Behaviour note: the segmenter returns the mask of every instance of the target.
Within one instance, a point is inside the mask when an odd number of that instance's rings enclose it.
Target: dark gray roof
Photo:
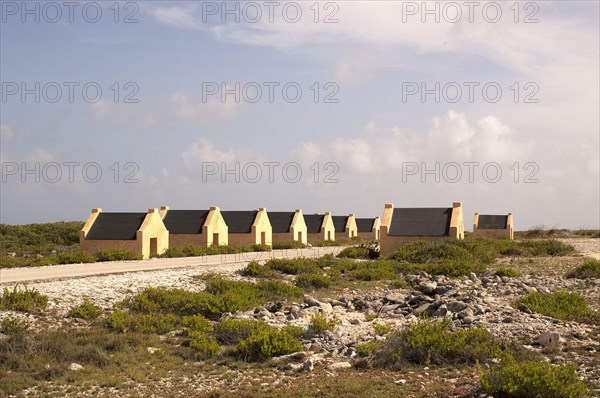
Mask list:
[[[507,227],[508,217],[507,215],[479,215],[478,224],[478,229],[504,229]]]
[[[258,211],[220,211],[228,228],[228,233],[250,233]]]
[[[332,219],[334,226],[336,232],[344,232],[346,229],[346,227],[349,216],[332,216]]]
[[[166,215],[163,221],[170,234],[201,234],[203,226],[209,213],[209,210],[168,210]]]
[[[376,218],[357,218],[355,219],[357,226],[357,232],[372,232],[375,222]]]
[[[321,232],[321,229],[325,215],[319,214],[312,214],[310,215],[304,215],[305,225],[306,223],[307,229],[307,233],[317,233]]]
[[[268,217],[270,221],[272,228],[272,233],[281,233],[290,232],[291,226],[295,212],[268,212]]]
[[[147,213],[121,213],[101,212],[97,217],[90,230],[86,236],[86,240],[135,240],[137,231],[140,227]]]
[[[452,212],[452,208],[395,208],[393,212],[390,228],[389,235],[396,236],[445,236],[449,234],[450,224]]]

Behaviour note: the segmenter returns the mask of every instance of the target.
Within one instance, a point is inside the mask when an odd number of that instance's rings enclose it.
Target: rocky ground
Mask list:
[[[281,365],[242,370],[215,365],[210,370],[197,363],[189,365],[202,369],[203,378],[169,378],[158,380],[156,385],[131,385],[129,396],[161,396],[160,391],[175,386],[182,391],[197,392],[220,388],[243,391],[247,388],[265,389],[280,388],[294,383],[295,378],[310,378],[315,372],[325,377],[350,377],[359,344],[384,337],[377,336],[373,326],[377,323],[399,328],[416,320],[420,314],[451,319],[454,328],[476,325],[486,328],[497,337],[511,339],[529,350],[540,352],[550,361],[559,364],[577,364],[578,375],[592,387],[596,396],[600,396],[600,326],[573,322],[562,322],[549,317],[533,313],[526,307],[514,308],[516,299],[530,292],[546,292],[564,290],[583,294],[593,309],[600,312],[600,279],[564,279],[565,272],[580,264],[586,256],[597,258],[600,251],[599,239],[569,239],[565,242],[574,245],[580,254],[570,257],[519,259],[503,258],[498,265],[508,265],[522,272],[522,276],[514,278],[495,276],[494,271],[455,279],[442,276],[431,276],[423,272],[408,279],[410,287],[395,289],[383,284],[351,287],[339,291],[305,297],[302,302],[285,305],[277,303],[249,311],[223,315],[236,318],[257,318],[277,326],[291,325],[307,327],[313,314],[320,313],[329,318],[337,317],[340,321],[333,331],[303,341],[305,352],[281,359]],[[145,287],[154,286],[174,287],[197,291],[204,289],[203,280],[193,277],[203,273],[197,266],[183,269],[131,273],[36,283],[30,285],[49,297],[49,308],[43,316],[16,314],[28,318],[37,327],[60,327],[78,322],[65,318],[66,312],[86,297],[108,311],[117,302]],[[466,391],[461,396],[478,395],[475,376],[466,370],[448,374],[430,373],[426,367],[403,374],[381,373],[390,383],[418,385],[423,389],[436,377],[442,385],[449,383],[455,387],[454,391]],[[226,264],[215,272],[239,279],[235,271],[244,267],[246,263]],[[103,388],[95,386],[85,393],[91,396],[113,396],[116,392],[109,387]],[[38,388],[27,393],[43,395]],[[15,315],[4,312],[0,316]]]

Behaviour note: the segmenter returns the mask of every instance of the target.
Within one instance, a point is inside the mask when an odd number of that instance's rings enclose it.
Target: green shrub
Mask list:
[[[3,319],[0,323],[0,333],[8,335],[14,335],[21,334],[27,330],[30,326],[28,322],[24,319],[19,318],[10,316]]]
[[[220,351],[220,347],[217,341],[211,336],[201,331],[191,331],[188,335],[185,342],[190,347],[195,350],[199,357],[203,359],[208,359],[218,355]]]
[[[500,266],[501,267],[497,267],[495,274],[496,276],[503,277],[518,277],[522,274],[518,271],[513,268]]]
[[[356,281],[356,280],[363,281],[390,280],[397,278],[399,272],[398,267],[393,261],[385,260],[355,261],[350,259],[338,259],[331,267],[330,274],[347,280]]]
[[[590,308],[586,302],[584,297],[579,294],[565,291],[559,291],[551,293],[540,293],[538,292],[530,293],[517,301],[516,305],[523,304],[535,312],[561,320],[565,320],[597,318],[598,314]]]
[[[133,314],[130,319],[129,329],[134,332],[163,334],[176,329],[180,324],[180,317],[173,314]]]
[[[310,333],[316,334],[320,334],[328,331],[332,332],[336,325],[340,323],[340,321],[337,317],[333,317],[333,318],[329,320],[324,316],[320,314],[316,314],[311,317],[311,321],[309,327]]]
[[[190,257],[202,256],[206,255],[207,251],[206,246],[186,245],[187,246],[169,248],[160,256],[162,257],[169,258]]]
[[[129,327],[131,323],[131,317],[129,313],[125,311],[121,310],[116,310],[107,317],[106,322],[108,328],[113,329],[118,332],[125,332]]]
[[[270,245],[262,244],[254,244],[252,245],[251,246],[251,251],[256,252],[268,252],[272,250],[272,248]]]
[[[374,354],[374,362],[377,366],[397,368],[404,362],[429,365],[471,364],[492,358],[502,353],[499,345],[494,339],[490,332],[484,329],[473,327],[466,329],[460,329],[452,332],[449,327],[450,320],[436,321],[418,320],[403,330],[391,334],[384,345]]]
[[[284,299],[298,299],[303,297],[303,290],[282,281],[274,280],[262,281],[255,283],[244,281],[235,281],[224,279],[219,276],[206,281],[207,290],[203,292],[192,292],[180,289],[148,288],[126,301],[124,305],[134,312],[145,313],[153,313],[174,314],[179,316],[194,315],[200,314],[212,319],[220,317],[224,312],[246,311],[269,302]]]
[[[126,249],[108,249],[96,252],[96,261],[100,262],[111,261],[139,260],[142,260],[142,255],[134,251]]]
[[[352,246],[343,249],[336,257],[342,258],[365,259],[370,259],[370,251],[367,247],[363,246]]]
[[[363,357],[367,357],[373,355],[377,350],[381,348],[384,343],[384,341],[380,341],[372,340],[371,341],[361,344],[360,343],[357,347],[357,352],[359,356]]]
[[[202,332],[207,334],[213,332],[213,327],[212,323],[208,319],[201,315],[194,315],[188,316],[183,317],[181,324],[186,327],[191,331]]]
[[[518,362],[508,356],[497,365],[482,373],[480,380],[485,392],[492,394],[499,394],[503,397],[512,398],[582,398],[587,396],[588,392],[584,384],[578,379],[575,365],[566,367],[553,365],[548,363],[531,361]]]
[[[58,264],[64,264],[85,263],[92,263],[96,261],[95,257],[87,252],[83,251],[76,251],[72,252],[63,252],[58,254],[56,260]]]
[[[132,314],[119,310],[110,314],[107,318],[107,326],[111,329],[121,332],[130,331],[134,332],[164,334],[177,328],[181,322],[180,317],[172,314]]]
[[[16,284],[11,292],[8,288],[4,288],[3,294],[0,300],[0,308],[7,310],[12,310],[32,313],[39,312],[46,308],[48,301],[48,297],[40,293],[34,288],[30,289],[25,285],[21,288],[20,284]]]
[[[241,281],[233,281],[221,278],[215,278],[206,282],[208,292],[212,294],[211,300],[207,303],[207,310],[209,315],[214,316],[219,316],[223,313],[228,312],[234,312],[238,310],[245,311],[265,304],[270,301],[274,301],[284,299],[297,299],[302,298],[304,293],[302,289],[291,285],[283,281],[273,280],[260,281],[256,283]]]
[[[575,250],[573,246],[554,239],[547,239],[543,240],[527,241],[518,242],[518,246],[525,248],[526,255],[533,256],[564,256],[573,253]]]
[[[591,238],[600,238],[600,230],[586,229],[582,229],[584,230],[578,230],[572,231],[574,235],[579,236],[581,236]]]
[[[389,333],[391,330],[391,325],[382,323],[374,323],[373,326],[373,328],[376,334],[380,336],[382,336]]]
[[[280,242],[273,242],[272,247],[273,250],[292,249],[300,249],[305,248],[308,246],[299,241],[282,241]]]
[[[321,270],[317,263],[316,259],[302,258],[295,258],[291,259],[271,259],[265,263],[265,266],[273,270],[278,271],[285,274],[292,275],[297,275],[305,273],[313,273],[318,272]]]
[[[273,278],[276,274],[270,267],[266,265],[262,265],[256,261],[250,261],[247,266],[238,272],[241,276],[260,278]]]
[[[596,278],[600,278],[600,260],[593,259],[586,261],[575,269],[566,274],[566,278],[577,278],[581,279]]]
[[[302,288],[307,289],[318,289],[325,288],[329,287],[332,283],[332,279],[328,276],[320,273],[308,274],[299,274],[295,280],[295,285]]]
[[[235,344],[247,338],[251,335],[268,329],[270,326],[263,321],[251,319],[234,319],[228,318],[220,321],[215,325],[215,337],[221,343],[230,345]]]
[[[7,268],[30,267],[36,267],[49,265],[56,264],[57,262],[56,256],[48,255],[44,256],[40,255],[36,255],[16,256],[15,257],[4,255],[0,255],[0,268]]]
[[[181,316],[201,314],[206,313],[207,304],[211,299],[211,294],[204,292],[193,292],[180,289],[152,288],[146,288],[146,289],[129,299],[124,303],[131,311],[143,313],[166,313],[175,314]]]
[[[87,299],[85,299],[82,304],[79,305],[72,308],[67,314],[68,317],[83,319],[89,321],[93,320],[100,316],[103,312],[101,308],[97,306],[92,302]]]
[[[247,338],[241,341],[234,347],[233,352],[234,355],[246,361],[264,361],[272,357],[284,355],[304,350],[301,341],[286,329],[279,330],[273,327],[270,327],[253,333]]]

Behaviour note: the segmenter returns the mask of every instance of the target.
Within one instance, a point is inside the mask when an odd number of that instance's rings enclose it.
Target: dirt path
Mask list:
[[[142,260],[138,261],[125,261],[83,264],[73,264],[38,267],[0,269],[0,285],[20,283],[81,278],[92,276],[148,271],[155,271],[181,268],[202,267],[202,271],[218,272],[225,271],[233,264],[240,265],[255,260],[266,260],[271,258],[318,257],[331,253],[335,254],[340,252],[343,248],[335,246],[336,247],[317,247],[301,249],[279,250],[268,252],[256,252],[196,257]]]

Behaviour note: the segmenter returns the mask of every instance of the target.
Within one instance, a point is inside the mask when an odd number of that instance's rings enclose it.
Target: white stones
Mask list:
[[[347,362],[337,362],[329,365],[328,364],[328,369],[334,370],[339,369],[350,368],[352,367],[351,363]]]
[[[69,365],[69,369],[72,371],[79,371],[83,369],[83,366],[77,363],[72,363]]]
[[[544,332],[538,337],[538,342],[542,347],[550,349],[555,349],[559,347],[560,343],[560,334],[556,332]]]

